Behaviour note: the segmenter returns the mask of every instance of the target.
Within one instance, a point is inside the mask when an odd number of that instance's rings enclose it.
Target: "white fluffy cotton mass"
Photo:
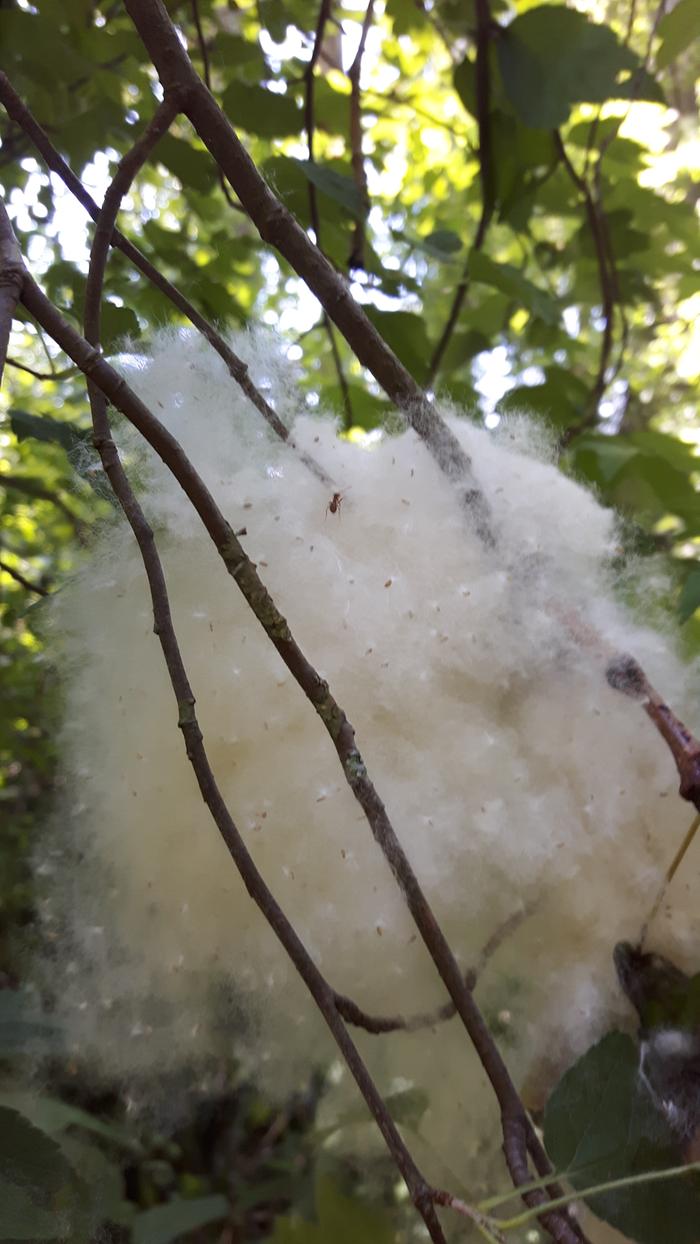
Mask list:
[[[610,952],[617,938],[635,938],[689,818],[671,758],[639,705],[608,687],[601,655],[579,648],[559,622],[562,612],[575,611],[616,649],[632,651],[678,712],[688,709],[688,677],[664,635],[638,627],[615,603],[609,565],[616,522],[593,496],[557,471],[536,433],[518,421],[492,434],[455,415],[449,417],[491,508],[498,545],[484,547],[426,449],[411,431],[360,446],[339,438],[332,421],[300,413],[293,372],[270,340],[244,337],[234,342],[304,448],[322,464],[345,497],[338,513],[327,512],[331,494],[288,447],[274,440],[209,346],[181,332],[157,338],[151,356],[124,365],[128,381],[182,443],[245,546],[307,656],[325,677],[355,727],[359,747],[408,855],[461,963],[468,966],[500,923],[527,904],[533,910],[488,964],[476,994],[501,1032],[510,1069],[530,1101],[540,1101],[551,1077],[627,1010],[615,983]],[[246,1051],[254,1074],[283,1089],[333,1053],[331,1042],[296,974],[245,891],[202,801],[177,728],[177,710],[161,656],[139,554],[124,522],[105,528],[85,570],[54,602],[54,630],[66,674],[65,799],[41,866],[48,875],[47,918],[58,948],[55,972],[77,1044],[125,1075],[197,1060],[226,1048]],[[191,506],[158,459],[121,425],[116,436],[137,471],[167,573],[174,617],[210,759],[228,806],[264,876],[331,984],[371,1012],[411,1014],[446,998],[318,717],[288,673],[220,561]],[[384,1090],[411,1081],[427,1091],[431,1103],[420,1127],[435,1162],[448,1156],[448,1138],[459,1136],[460,1170],[481,1147],[499,1147],[492,1100],[464,1032],[456,1021],[420,1033],[357,1038]],[[700,938],[700,885],[680,876],[652,937],[653,946],[681,959]]]

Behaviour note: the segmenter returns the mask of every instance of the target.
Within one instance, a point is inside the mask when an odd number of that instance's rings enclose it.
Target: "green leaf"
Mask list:
[[[121,1170],[104,1155],[95,1145],[72,1136],[64,1136],[60,1142],[61,1150],[82,1182],[85,1192],[84,1203],[82,1207],[86,1225],[90,1229],[104,1222],[124,1221],[124,1182]]]
[[[599,102],[620,97],[619,77],[622,71],[637,69],[638,58],[620,42],[609,27],[595,24],[576,9],[547,4],[535,7],[519,15],[502,31],[498,43],[499,66],[508,97],[519,118],[528,126],[553,129],[564,123],[573,104],[577,102]]]
[[[102,345],[105,352],[109,352],[119,345],[127,338],[139,338],[141,330],[137,316],[131,308],[118,305],[108,300],[102,302],[101,313],[101,335]]]
[[[352,412],[352,425],[368,431],[382,426],[387,415],[394,408],[386,400],[373,394],[359,383],[348,382],[348,387]],[[321,395],[324,409],[329,409],[339,417],[344,419],[344,398],[339,384],[322,386]]]
[[[694,566],[687,576],[683,585],[678,604],[678,612],[681,623],[686,623],[700,606],[700,567]]]
[[[505,263],[497,263],[481,252],[473,252],[469,259],[469,272],[472,280],[491,286],[508,295],[548,324],[559,324],[559,312],[555,301],[547,292],[540,289],[512,265]]]
[[[66,1238],[76,1217],[76,1205],[80,1211],[81,1186],[71,1166],[55,1142],[33,1126],[17,1111],[0,1106],[0,1170],[3,1176],[0,1191],[0,1240],[25,1239],[29,1240]]]
[[[203,194],[210,194],[216,180],[216,174],[213,160],[206,150],[193,147],[190,143],[167,133],[159,142],[155,150],[155,155],[160,163],[179,180],[184,193],[191,188]]]
[[[422,244],[426,251],[440,259],[452,259],[462,248],[462,241],[458,235],[449,229],[436,229],[422,239]]]
[[[529,386],[520,385],[510,390],[497,404],[497,413],[505,415],[512,413],[528,412],[545,419],[556,428],[565,428],[581,419],[589,395],[585,385],[575,377],[557,368],[547,369],[545,382]]]
[[[43,1209],[34,1202],[32,1191],[8,1180],[0,1173],[0,1241],[27,1240],[38,1244],[39,1241],[65,1239],[65,1225],[53,1209]]]
[[[204,1197],[191,1199],[177,1199],[137,1214],[133,1223],[133,1244],[167,1244],[183,1235],[212,1223],[219,1222],[227,1218],[230,1212],[230,1204],[222,1194]]]
[[[575,443],[572,455],[573,473],[586,479],[606,491],[628,464],[635,461],[640,455],[639,450],[625,441],[600,434],[592,434],[586,437],[582,437]]]
[[[386,342],[419,383],[423,383],[427,377],[430,348],[424,321],[419,315],[405,311],[388,312],[371,307],[365,307],[366,313]]]
[[[276,1219],[274,1232],[270,1238],[271,1244],[349,1244],[394,1244],[397,1238],[395,1225],[384,1209],[364,1204],[356,1196],[351,1199],[343,1195],[335,1181],[322,1177],[317,1180],[315,1195],[316,1222],[312,1223],[293,1215]]]
[[[660,21],[657,33],[662,43],[656,58],[656,65],[660,69],[666,68],[679,54],[693,46],[695,41],[700,35],[700,6],[696,0],[680,0]]]
[[[126,1130],[114,1123],[106,1123],[95,1116],[58,1099],[25,1091],[0,1092],[0,1104],[19,1112],[35,1126],[51,1136],[71,1127],[77,1127],[130,1152],[138,1148],[138,1144]]]
[[[251,85],[235,80],[225,90],[222,97],[222,107],[234,127],[267,139],[295,135],[302,130],[303,116],[292,95],[273,92],[258,85]]]
[[[326,164],[305,160],[295,159],[294,163],[299,167],[306,178],[327,196],[345,208],[355,219],[363,219],[366,214],[366,208],[362,196],[355,183],[351,178],[340,173]]]
[[[69,453],[79,444],[90,444],[93,432],[85,429],[77,428],[74,424],[56,419],[47,415],[38,415],[16,408],[9,411],[10,425],[15,436],[21,441],[27,438],[58,444]]]
[[[544,1141],[556,1169],[567,1172],[567,1180],[582,1193],[594,1183],[682,1165],[682,1158],[666,1123],[639,1080],[636,1042],[623,1033],[613,1031],[590,1049],[565,1073],[548,1100],[544,1117]],[[639,1244],[656,1244],[665,1239],[675,1244],[696,1244],[700,1219],[700,1178],[694,1173],[686,1178],[643,1184],[595,1195],[590,1202],[595,1213]]]

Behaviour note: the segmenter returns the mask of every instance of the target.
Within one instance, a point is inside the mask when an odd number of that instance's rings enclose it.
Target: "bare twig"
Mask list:
[[[564,449],[583,431],[595,425],[598,418],[600,401],[607,387],[610,358],[613,341],[613,325],[616,300],[616,278],[613,265],[611,270],[611,253],[603,212],[586,179],[577,172],[571,161],[559,131],[554,131],[555,146],[566,171],[582,197],[594,246],[598,268],[602,307],[603,323],[597,373],[588,400],[588,409],[583,419],[567,428],[560,438],[560,449]]]
[[[395,1031],[415,1032],[450,1020],[457,1014],[454,1002],[450,1001],[431,1011],[407,1016],[374,1016],[364,1011],[349,997],[336,994],[336,1004],[341,1014],[348,1022],[374,1035],[386,1034]],[[526,907],[512,915],[499,926],[483,947],[474,966],[465,973],[464,980],[466,986],[470,991],[474,990],[484,968],[501,945],[531,913],[532,908]]]
[[[368,186],[363,154],[362,143],[361,73],[365,46],[373,18],[374,0],[369,0],[363,21],[360,38],[355,57],[348,71],[348,77],[351,85],[350,106],[350,140],[351,162],[355,184],[364,210],[368,211],[369,203]],[[365,228],[364,218],[356,220],[349,264],[350,268],[364,268]]]
[[[304,115],[307,145],[307,157],[310,164],[315,162],[314,151],[315,119],[315,69],[322,51],[325,30],[331,11],[331,0],[321,0],[310,58],[305,69],[304,80]],[[353,426],[354,420],[350,393],[332,323],[324,308],[321,319],[324,331],[328,339],[332,358],[338,381],[344,411],[344,425],[346,430]],[[316,187],[310,179],[308,185],[309,210],[316,246],[322,251],[320,220]]]
[[[463,1200],[444,1190],[436,1190],[433,1195],[435,1203],[453,1210],[461,1216],[467,1218],[490,1244],[506,1244],[506,1237],[500,1229],[497,1221],[473,1207]]]
[[[227,567],[280,656],[322,720],[333,743],[346,778],[402,890],[416,924],[453,1001],[496,1093],[506,1134],[511,1122],[520,1122],[517,1134],[523,1146],[516,1169],[528,1171],[526,1150],[531,1151],[537,1170],[549,1171],[548,1160],[495,1043],[418,882],[355,743],[354,729],[324,682],[302,652],[233,531],[180,446],[104,358],[69,325],[26,272],[22,296],[22,303],[101,392],[137,427],[173,473],[194,506]],[[547,1195],[539,1190],[522,1194],[527,1205],[542,1205],[542,1220],[560,1244],[574,1244],[581,1238],[566,1216],[546,1213]],[[191,725],[191,701],[184,699],[184,723]],[[514,1155],[509,1148],[506,1153],[510,1164]],[[340,1019],[332,996],[335,1016]],[[4,210],[0,203],[0,222]]]
[[[0,473],[0,487],[19,492],[35,499],[49,502],[63,513],[73,527],[78,538],[83,541],[86,534],[86,524],[68,505],[59,494],[43,485],[40,480],[33,477],[20,476],[12,473]]]
[[[42,596],[46,596],[50,595],[50,591],[45,586],[30,581],[19,571],[4,560],[0,558],[0,570],[9,576],[13,579],[28,591]]]
[[[638,943],[640,951],[643,949],[648,933],[649,928],[658,913],[667,890],[690,847],[700,827],[700,813],[696,813],[680,845],[675,853],[672,861],[666,871],[651,908],[643,924],[640,934]]]
[[[70,376],[78,374],[79,369],[71,366],[62,370],[50,372],[41,372],[7,356],[6,361],[6,365],[22,371],[31,375],[37,379],[44,381],[56,381],[64,379]]]
[[[331,11],[331,0],[321,0],[317,21],[311,55],[304,73],[305,94],[304,105],[304,117],[307,145],[307,156],[309,163],[314,163],[315,103],[314,80],[314,71],[320,55],[326,26]],[[320,225],[315,185],[310,180],[308,188],[310,214],[316,245],[320,247]]]
[[[466,260],[462,276],[456,288],[445,324],[432,355],[429,366],[428,383],[432,388],[457,323],[469,286],[469,266],[471,255],[481,250],[493,214],[495,203],[495,183],[491,137],[490,72],[489,58],[493,26],[488,0],[476,0],[475,6],[477,26],[476,33],[476,106],[479,137],[479,162],[481,189],[481,212],[478,226]]]
[[[138,542],[151,591],[154,615],[154,630],[159,637],[178,707],[178,723],[203,797],[250,894],[287,951],[318,1006],[384,1138],[434,1244],[444,1244],[444,1238],[432,1201],[429,1186],[414,1162],[336,1008],[334,994],[259,873],[221,795],[209,763],[195,711],[195,698],[183,663],[170,612],[167,587],[154,536],[128,480],[110,432],[106,396],[94,380],[88,379],[95,443],[107,475]],[[122,198],[153,147],[168,127],[177,108],[177,101],[166,96],[140,140],[121,161],[101,208],[93,242],[85,297],[85,322],[87,339],[94,348],[99,345],[100,305],[110,241]]]
[[[607,666],[606,674],[609,684],[615,689],[639,701],[666,743],[676,764],[680,779],[679,791],[682,798],[691,802],[700,813],[700,743],[680,720],[650,682],[642,668],[634,657],[626,654],[614,657]]]
[[[190,0],[193,18],[202,65],[202,75],[208,90],[212,91],[212,86],[209,53],[203,30],[199,8],[199,0]],[[238,212],[245,214],[244,210],[240,204],[234,199],[222,170],[217,165],[217,176],[223,194],[229,207]]]
[[[176,85],[187,93],[183,107],[198,134],[224,172],[263,239],[276,247],[304,280],[345,337],[360,362],[369,370],[393,402],[399,407],[447,476],[460,490],[462,502],[484,542],[493,543],[488,504],[475,479],[470,458],[444,420],[388,346],[352,296],[345,280],[337,273],[265,182],[229,123],[195,71],[161,0],[124,0],[129,13],[155,65],[165,92]]]
[[[333,486],[333,480],[310,455],[297,449],[285,425],[251,380],[247,366],[231,348],[210,322],[206,320],[180,291],[119,231],[115,229],[110,243],[121,251],[173,304],[199,331],[223,360],[230,374],[279,439],[291,444],[310,470],[327,486]],[[57,174],[93,219],[97,220],[100,209],[69,166],[56,150],[45,132],[14,90],[6,74],[0,70],[0,99],[9,114],[22,128],[32,141],[50,169]]]
[[[198,0],[190,0],[193,20],[195,26],[200,54],[202,61],[202,71],[204,80],[208,89],[211,91],[211,81],[210,66],[208,50],[202,26]]]

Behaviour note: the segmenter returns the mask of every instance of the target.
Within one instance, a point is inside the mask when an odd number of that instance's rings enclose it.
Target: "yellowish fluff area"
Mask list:
[[[602,657],[573,643],[560,618],[577,615],[614,648],[633,651],[654,682],[681,712],[698,692],[667,637],[634,624],[615,602],[608,565],[615,543],[614,518],[586,491],[557,471],[533,430],[518,422],[492,434],[453,414],[449,424],[470,456],[493,515],[496,549],[480,543],[436,464],[412,431],[362,446],[338,438],[332,421],[298,413],[294,374],[268,341],[244,338],[235,343],[305,449],[321,462],[345,496],[338,513],[327,512],[331,494],[288,448],[273,440],[212,351],[183,333],[157,338],[151,356],[126,366],[127,380],[182,443],[241,539],[307,656],[324,676],[353,723],[368,770],[450,942],[465,968],[500,923],[527,904],[534,910],[490,961],[477,991],[487,1015],[498,1022],[509,1067],[534,1102],[570,1058],[627,1011],[614,982],[610,950],[617,939],[635,937],[689,817],[671,759],[639,705],[607,687]],[[138,553],[129,529],[117,523],[103,531],[87,569],[54,601],[54,625],[66,674],[65,798],[40,866],[47,879],[46,917],[58,948],[55,971],[77,1043],[126,1076],[235,1048],[272,1087],[291,1087],[313,1065],[332,1056],[332,1046],[290,964],[249,897],[204,806],[184,751]],[[210,759],[224,797],[259,868],[330,983],[372,1012],[411,1012],[439,1004],[446,997],[320,722],[261,630],[176,483],[123,427],[117,436],[143,484],[143,504],[157,532],[179,637]],[[476,1151],[499,1147],[492,1101],[465,1035],[455,1020],[420,1034],[357,1038],[385,1090],[411,1081],[426,1090],[430,1104],[421,1126],[429,1166],[446,1160],[463,1173]],[[655,947],[683,959],[700,940],[700,887],[696,868],[680,876],[656,928]]]

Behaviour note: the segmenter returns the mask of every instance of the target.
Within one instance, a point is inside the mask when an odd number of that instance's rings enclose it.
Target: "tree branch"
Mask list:
[[[488,0],[475,0],[476,22],[476,105],[479,140],[478,150],[482,201],[479,223],[465,263],[462,277],[456,288],[447,318],[429,364],[428,384],[432,388],[457,323],[469,286],[469,262],[472,254],[481,251],[493,213],[495,204],[495,183],[492,152],[490,102],[490,50],[493,26]]]
[[[208,759],[195,711],[195,698],[187,676],[172,621],[166,582],[153,534],[126,475],[110,432],[105,393],[88,377],[88,390],[93,421],[94,441],[110,483],[137,540],[150,586],[154,617],[154,631],[159,637],[178,708],[178,725],[182,731],[187,753],[204,799],[253,900],[273,928],[315,1000],[379,1128],[434,1244],[446,1244],[432,1202],[431,1190],[408,1151],[358,1051],[350,1037],[335,1004],[335,994],[315,964],[298,935],[258,872],[222,797]],[[177,100],[166,96],[141,138],[120,162],[100,212],[91,251],[85,298],[85,325],[87,341],[94,348],[99,345],[100,305],[109,246],[121,201],[158,140],[167,130],[177,110]]]
[[[32,498],[49,502],[61,511],[72,525],[78,538],[83,542],[85,538],[85,532],[86,524],[57,493],[43,485],[39,480],[32,477],[19,476],[11,473],[0,473],[0,487],[20,492]]]
[[[496,1094],[504,1121],[515,1118],[521,1122],[521,1132],[537,1166],[549,1170],[548,1160],[495,1043],[413,871],[355,743],[354,729],[326,684],[306,658],[227,521],[175,438],[165,429],[105,359],[55,309],[26,271],[21,301],[30,312],[103,394],[132,422],[173,473],[196,510],[229,571],[284,662],[321,719],[333,743],[347,781],[364,812],[372,832],[400,886],[417,927],[476,1050]],[[577,1244],[580,1238],[566,1214],[546,1214],[547,1195],[538,1189],[522,1193],[526,1204],[544,1207],[542,1219],[559,1244]],[[193,714],[191,692],[181,700],[184,724],[190,725]],[[114,456],[100,437],[100,448],[105,450],[112,470]],[[0,202],[0,224],[10,227],[4,207]],[[525,1148],[520,1159],[527,1169]],[[340,1020],[333,995],[335,1020]]]
[[[600,402],[608,383],[608,373],[613,342],[613,322],[616,299],[616,276],[611,265],[611,254],[604,215],[586,179],[577,173],[566,150],[560,133],[557,129],[554,133],[554,140],[557,152],[571,180],[578,190],[583,200],[596,255],[602,304],[603,324],[597,373],[588,401],[588,410],[584,418],[564,431],[559,442],[561,450],[567,448],[574,438],[597,422]]]
[[[440,1024],[453,1018],[457,1014],[454,1002],[450,1001],[431,1011],[407,1016],[373,1016],[362,1010],[350,997],[336,994],[336,1004],[341,1015],[350,1023],[374,1035],[384,1034],[396,1031],[414,1032]],[[526,907],[512,915],[499,926],[483,947],[475,965],[464,974],[464,982],[467,989],[473,992],[483,970],[506,938],[511,935],[532,912],[532,907]]]
[[[347,285],[268,186],[240,142],[233,129],[195,71],[161,0],[125,0],[126,7],[153,61],[165,92],[177,86],[186,92],[184,109],[198,134],[228,178],[263,240],[276,247],[308,286],[345,337],[360,362],[366,367],[419,435],[447,477],[461,489],[461,499],[481,538],[488,544],[494,543],[489,524],[489,507],[475,479],[469,456],[405,367],[392,352],[359,305],[354,301]]]
[[[351,85],[350,106],[350,140],[351,164],[356,187],[365,211],[369,208],[368,187],[362,145],[361,71],[366,42],[373,18],[374,0],[369,0],[363,21],[359,43],[353,62],[348,71],[348,77]],[[364,268],[365,228],[364,219],[358,219],[355,224],[353,241],[349,263],[349,268]]]
[[[0,558],[0,570],[9,576],[13,579],[28,591],[43,596],[47,596],[51,594],[47,588],[39,584],[36,584],[30,581],[19,571],[4,560]]]
[[[79,369],[71,366],[62,370],[50,372],[41,372],[7,356],[6,361],[6,365],[29,374],[37,379],[44,381],[58,381],[73,375],[77,374]]]
[[[222,359],[232,377],[278,437],[292,446],[307,466],[326,487],[333,488],[335,483],[311,456],[299,450],[289,436],[288,430],[250,378],[247,365],[240,359],[210,322],[206,320],[175,286],[119,231],[115,229],[110,243],[121,251],[173,304],[198,330]],[[0,71],[0,100],[11,118],[17,122],[32,141],[50,169],[57,174],[94,221],[98,219],[100,208],[52,144],[48,136],[18,96],[4,72]]]
[[[315,103],[315,80],[314,71],[321,53],[326,26],[331,10],[331,0],[321,0],[311,55],[306,67],[304,77],[304,115],[307,145],[307,156],[309,163],[314,163]],[[322,325],[328,339],[332,358],[338,380],[344,410],[344,425],[346,430],[353,426],[354,420],[349,389],[345,375],[332,323],[324,309],[322,315]],[[308,186],[309,210],[316,246],[322,251],[321,241],[320,220],[316,187],[309,179]]]

